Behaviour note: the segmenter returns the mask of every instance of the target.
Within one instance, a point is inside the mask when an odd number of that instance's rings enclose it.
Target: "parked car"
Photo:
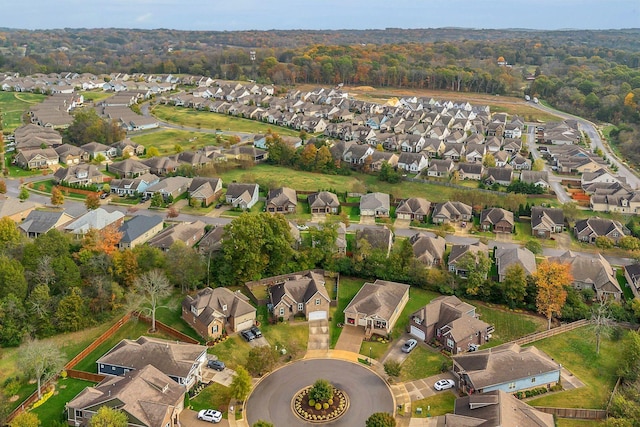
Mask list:
[[[296,226],[298,230],[304,231],[309,229],[309,226],[302,224],[304,225],[298,225]]]
[[[219,411],[211,409],[204,409],[200,411],[199,410],[197,417],[200,420],[207,421],[213,423],[218,423],[221,421],[222,417],[222,413]]]
[[[440,379],[442,380],[438,380],[434,385],[434,388],[439,391],[442,390],[453,388],[455,386],[455,382],[453,380],[449,379]]]
[[[110,194],[106,192],[102,192],[100,195],[100,199],[106,199],[109,195]]]
[[[401,349],[403,353],[410,353],[417,345],[417,341],[414,339],[408,339],[403,345]]]
[[[258,327],[254,326],[253,325],[250,329],[250,331],[254,334],[256,338],[258,338],[262,337],[262,333]]]
[[[217,209],[221,208],[223,204],[221,203],[217,203],[215,206],[216,210]]]
[[[255,339],[256,337],[256,335],[249,329],[242,331],[241,334],[244,339],[248,341],[251,341]]]
[[[207,364],[208,367],[218,371],[222,371],[224,370],[226,366],[225,363],[219,360],[209,360]]]

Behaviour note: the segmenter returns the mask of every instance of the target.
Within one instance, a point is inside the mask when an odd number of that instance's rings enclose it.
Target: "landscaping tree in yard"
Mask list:
[[[171,245],[166,255],[167,262],[165,270],[169,278],[173,284],[180,286],[183,292],[196,289],[203,280],[207,274],[205,259],[194,249],[179,241]]]
[[[6,194],[7,190],[6,183],[3,179],[0,179],[0,194]]]
[[[249,352],[246,365],[252,376],[260,376],[272,370],[276,363],[276,352],[268,346],[264,346],[262,347],[253,347]]]
[[[25,411],[16,416],[9,424],[10,427],[38,427],[42,425],[37,415],[31,412],[27,412]]]
[[[166,297],[171,293],[172,287],[169,281],[165,275],[161,270],[156,269],[145,273],[136,278],[134,285],[140,298],[138,307],[143,311],[150,313],[152,321],[151,326],[151,331],[156,332],[156,311],[159,306],[160,299]],[[142,306],[145,302],[149,306]]]
[[[263,420],[258,420],[257,422],[252,425],[252,427],[273,427],[275,426],[271,423]]]
[[[62,368],[64,364],[64,357],[60,350],[51,342],[44,342],[35,340],[31,340],[23,345],[19,351],[19,364],[22,372],[30,378],[37,380],[37,388],[38,398],[42,399],[42,384],[57,374]]]
[[[61,190],[56,186],[57,187],[53,187],[51,195],[51,204],[55,206],[60,206],[65,203],[64,202],[64,197]]]
[[[463,284],[466,294],[472,296],[485,294],[489,291],[483,286],[487,280],[488,274],[491,267],[491,261],[484,252],[475,252],[469,251],[461,257],[457,264],[458,268],[467,271],[468,273],[467,277]]]
[[[396,427],[396,422],[392,415],[388,413],[384,412],[379,412],[371,415],[366,421],[365,426],[368,427]]]
[[[554,314],[560,314],[563,307],[566,301],[567,295],[566,287],[570,286],[573,281],[573,277],[570,270],[570,265],[556,262],[551,262],[545,259],[538,267],[534,277],[537,292],[536,301],[537,311],[548,319],[548,329],[551,329],[551,320]]]
[[[537,159],[535,159],[532,164],[532,170],[535,171],[543,171],[544,169],[545,163],[543,159],[539,158]]]
[[[146,152],[147,157],[156,157],[160,155],[159,149],[156,147],[150,147],[145,150]]]
[[[400,362],[394,359],[390,359],[390,360],[384,363],[384,367],[385,373],[386,373],[390,376],[395,377],[399,377],[401,373],[402,366]]]
[[[593,330],[596,337],[596,354],[599,354],[600,348],[601,338],[608,335],[612,332],[613,324],[614,323],[611,312],[610,302],[609,300],[605,300],[594,306],[592,310],[591,321],[592,322],[591,327]]]
[[[523,302],[526,295],[527,281],[526,273],[523,267],[519,264],[513,264],[508,266],[505,273],[505,278],[502,284],[503,295],[506,302],[511,309],[518,306]]]
[[[92,427],[127,427],[128,423],[128,418],[126,414],[120,410],[111,408],[106,406],[101,406],[98,410],[96,414],[90,419],[89,426]]]
[[[89,210],[94,210],[100,207],[100,201],[99,197],[97,193],[90,193],[85,200],[85,207]]]
[[[529,249],[530,251],[536,255],[541,254],[542,252],[542,247],[541,243],[537,240],[530,240],[525,244],[525,248]]]
[[[250,375],[248,371],[242,366],[238,366],[236,369],[236,375],[234,376],[230,386],[231,392],[232,397],[239,401],[244,401],[248,396],[252,386],[252,380]]]
[[[19,194],[18,198],[22,201],[24,201],[28,199],[30,195],[30,194],[26,187],[22,187],[19,193]]]
[[[22,236],[18,228],[17,223],[7,216],[0,218],[0,248],[5,249],[11,246],[18,244],[20,241]]]

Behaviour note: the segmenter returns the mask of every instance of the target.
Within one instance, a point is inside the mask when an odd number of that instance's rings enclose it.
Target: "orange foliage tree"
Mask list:
[[[117,249],[117,245],[122,237],[122,233],[118,231],[118,226],[115,224],[111,224],[100,230],[91,229],[84,235],[82,242],[82,249],[85,250],[96,253],[104,253],[111,256]]]
[[[548,329],[551,329],[551,320],[554,314],[559,315],[566,301],[567,295],[566,287],[570,286],[573,281],[570,265],[562,263],[545,260],[538,267],[537,271],[534,275],[535,284],[537,289],[536,304],[538,312],[546,317],[548,321]]]

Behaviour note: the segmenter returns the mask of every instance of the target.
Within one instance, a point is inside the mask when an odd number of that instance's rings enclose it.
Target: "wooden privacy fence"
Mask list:
[[[519,345],[523,345],[531,343],[539,340],[557,335],[566,332],[588,325],[591,321],[584,319],[582,319],[577,321],[567,324],[562,325],[558,327],[548,330],[540,332],[527,335],[511,342]]]
[[[579,419],[594,420],[602,420],[606,419],[607,414],[605,410],[593,409],[566,408],[541,407],[535,406],[534,408],[542,412],[555,415],[556,417],[563,418]]]
[[[199,341],[171,327],[157,320],[156,321],[156,329],[164,332],[184,342],[192,344],[200,344]],[[152,320],[151,318],[141,313],[135,312],[133,314],[146,323],[150,325]]]
[[[69,378],[85,380],[95,382],[100,382],[107,376],[103,375],[70,369],[66,371]]]

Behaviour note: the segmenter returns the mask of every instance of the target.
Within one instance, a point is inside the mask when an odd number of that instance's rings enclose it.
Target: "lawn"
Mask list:
[[[588,420],[569,419],[561,418],[556,418],[556,426],[559,427],[598,427],[604,425],[604,421]]]
[[[47,97],[43,95],[27,93],[8,92],[0,91],[0,106],[2,125],[2,130],[13,132],[14,130],[22,125],[22,115],[33,105],[41,102]]]
[[[56,420],[66,420],[65,411],[65,405],[75,397],[79,393],[87,387],[95,385],[95,383],[77,379],[68,378],[57,380],[56,389],[53,396],[48,399],[44,404],[32,410],[38,417],[42,421],[44,426],[49,426],[48,422]]]
[[[199,336],[194,329],[189,326],[181,317],[182,313],[181,304],[183,297],[182,293],[175,293],[175,294],[161,302],[161,307],[157,308],[156,313],[156,319],[161,322],[201,342],[204,340]]]
[[[599,356],[595,351],[595,338],[593,333],[587,326],[572,331],[539,341],[533,344],[538,348],[544,351],[585,383],[585,387],[541,397],[527,403],[537,406],[566,407],[576,407],[594,409],[604,409],[617,379],[616,373],[625,350],[618,342],[607,339],[602,340]]]
[[[234,335],[208,349],[208,353],[215,355],[226,364],[229,368],[234,369],[238,366],[246,366],[248,353],[252,347],[238,335]]]
[[[156,147],[161,155],[175,154],[175,146],[179,145],[185,150],[190,150],[194,151],[204,146],[221,145],[216,135],[214,134],[171,129],[172,130],[161,130],[152,132],[130,138],[134,141],[142,145],[147,149],[152,147]]]
[[[408,358],[403,363],[400,377],[400,381],[409,381],[429,377],[441,373],[444,363],[447,369],[451,368],[451,363],[449,359],[444,356],[439,352],[430,348],[424,348],[418,345],[410,354]]]
[[[81,93],[83,96],[85,102],[93,102],[95,103],[103,100],[113,96],[113,92],[107,92],[100,90],[96,90],[98,91],[85,91]]]
[[[123,325],[118,331],[78,363],[73,369],[94,373],[97,373],[97,368],[96,361],[114,346],[123,339],[136,339],[143,335],[151,336],[156,338],[176,340],[175,338],[162,333],[158,333],[152,334],[148,333],[149,325],[144,322],[133,319],[132,320]]]
[[[342,329],[337,327],[337,323],[344,323],[344,315],[343,311],[365,282],[365,280],[361,279],[342,276],[340,279],[338,290],[338,301],[337,308],[332,308],[331,311],[332,311],[330,325],[330,348],[334,348]]]
[[[199,393],[196,397],[189,400],[189,404],[193,410],[198,411],[204,409],[216,409],[222,412],[223,418],[228,419],[228,409],[231,398],[231,392],[230,388],[217,383],[213,382]]]
[[[632,290],[629,285],[625,276],[623,267],[616,270],[616,277],[621,288],[623,292],[625,300],[630,301],[634,299],[634,295]]]
[[[5,167],[8,172],[7,176],[14,178],[29,177],[43,174],[43,172],[38,170],[26,170],[12,164],[13,159],[14,155],[7,154],[5,157]]]
[[[413,412],[412,417],[421,418],[437,416],[455,412],[454,411],[454,406],[456,398],[454,393],[445,391],[423,399],[412,402],[412,408]],[[418,413],[418,408],[421,408],[421,413]]]
[[[208,129],[219,129],[224,131],[228,131],[252,133],[266,133],[269,129],[281,135],[299,136],[299,131],[297,131],[249,119],[240,118],[227,115],[185,108],[160,105],[155,105],[152,110],[153,115],[164,121],[178,124],[190,127]]]
[[[532,333],[545,330],[547,325],[546,320],[538,316],[529,314],[520,310],[510,310],[504,307],[487,304],[476,301],[469,301],[472,305],[476,306],[476,313],[480,315],[481,320],[495,326],[495,331],[492,335],[491,341],[482,348],[487,348],[502,344]]]
[[[282,324],[271,325],[266,322],[262,323],[260,328],[265,338],[270,344],[272,348],[280,350],[284,347],[295,359],[304,356],[307,348],[309,336],[309,327],[306,321],[296,325],[295,321]]]

